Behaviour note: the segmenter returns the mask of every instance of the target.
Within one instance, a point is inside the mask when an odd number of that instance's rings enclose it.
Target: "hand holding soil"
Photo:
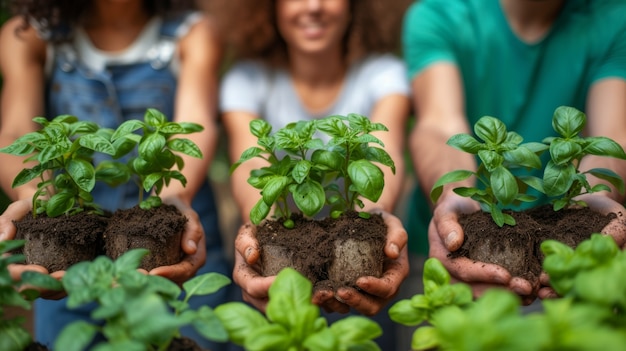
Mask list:
[[[453,280],[463,282],[471,286],[475,298],[480,296],[488,289],[497,287],[511,290],[520,296],[526,306],[536,299],[535,290],[528,280],[518,277],[513,277],[509,271],[499,265],[476,261],[463,257],[450,258],[450,254],[460,248],[464,240],[464,236],[462,228],[458,221],[460,214],[471,213],[479,209],[478,204],[470,199],[450,194],[450,196],[442,197],[435,208],[433,218],[430,223],[428,233],[430,249],[428,256],[438,258],[450,273]]]
[[[169,279],[179,284],[181,284],[195,276],[196,272],[203,266],[206,260],[206,255],[205,234],[198,215],[189,205],[184,203],[178,197],[168,197],[163,200],[165,204],[173,205],[187,218],[181,240],[181,244],[184,255],[182,259],[179,263],[168,266],[163,266],[152,269],[149,273],[155,275],[159,275]]]

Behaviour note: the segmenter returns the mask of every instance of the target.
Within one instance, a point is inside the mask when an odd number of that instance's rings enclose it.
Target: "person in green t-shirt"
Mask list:
[[[410,147],[419,187],[412,197],[407,219],[411,251],[426,254],[441,260],[455,279],[471,284],[477,297],[487,288],[497,286],[508,288],[521,296],[525,304],[530,304],[537,296],[544,298],[555,294],[551,289],[534,287],[527,281],[512,275],[500,266],[462,259],[449,259],[447,254],[458,249],[463,241],[463,233],[457,219],[459,214],[480,210],[477,202],[454,194],[451,189],[458,186],[472,186],[471,180],[447,186],[437,204],[429,204],[425,197],[439,177],[450,171],[458,169],[477,169],[475,157],[444,145],[453,134],[471,133],[471,126],[483,115],[499,117],[508,128],[521,134],[525,141],[539,141],[554,134],[551,123],[552,114],[558,106],[567,105],[585,112],[588,117],[586,135],[604,135],[626,146],[626,5],[624,1],[547,0],[543,1],[521,0],[422,0],[412,5],[405,16],[403,36],[404,53],[415,102],[416,123],[410,138]],[[582,198],[594,209],[626,212],[621,204],[624,199],[617,191],[589,194]],[[581,169],[600,167],[612,169],[622,177],[626,177],[626,163],[612,158],[590,157],[583,159]],[[625,233],[612,233],[621,246],[626,240]],[[589,179],[593,185],[599,179]]]

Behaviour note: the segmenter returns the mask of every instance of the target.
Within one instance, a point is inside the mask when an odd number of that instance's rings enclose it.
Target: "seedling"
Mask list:
[[[109,140],[99,131],[99,127],[94,122],[79,121],[77,117],[69,115],[60,115],[50,121],[42,117],[36,117],[32,120],[41,125],[41,129],[21,136],[10,145],[1,149],[0,152],[18,156],[28,156],[24,162],[34,161],[37,163],[31,168],[25,168],[13,179],[12,188],[25,184],[38,178],[37,190],[33,196],[33,216],[44,213],[50,217],[55,217],[65,214],[75,214],[86,210],[98,213],[102,213],[99,205],[95,203],[91,194],[97,179],[112,184],[124,182],[124,174],[118,173],[99,173],[100,168],[93,167],[93,156],[95,152],[114,155],[116,150]]]
[[[147,109],[143,121],[135,120],[130,120],[123,123],[116,129],[111,138],[111,142],[123,144],[127,150],[128,145],[137,145],[137,154],[131,157],[127,164],[132,174],[136,176],[139,188],[139,206],[144,209],[161,206],[162,202],[159,196],[163,188],[168,185],[172,179],[180,181],[182,185],[186,186],[187,179],[180,171],[185,165],[180,153],[201,159],[202,153],[197,145],[188,139],[175,137],[180,134],[188,134],[202,131],[203,127],[199,124],[186,122],[169,122],[163,114],[155,109]],[[154,194],[144,200],[144,192],[154,191]]]
[[[240,302],[229,302],[216,307],[215,312],[228,332],[230,340],[248,350],[262,351],[285,350],[295,351],[381,350],[372,340],[382,334],[380,326],[372,320],[361,316],[350,316],[336,322],[329,326],[325,318],[320,315],[320,308],[312,303],[312,283],[292,268],[285,268],[277,276],[269,291],[269,300],[265,316],[250,306]]]
[[[425,294],[399,301],[392,306],[389,312],[392,320],[403,325],[414,326],[424,322],[415,331],[412,338],[412,350],[571,350],[616,349],[626,342],[624,327],[626,320],[626,282],[614,278],[626,275],[626,253],[619,249],[612,237],[593,233],[591,238],[581,243],[575,250],[562,243],[552,240],[542,243],[541,248],[546,256],[543,266],[550,277],[550,284],[562,297],[558,299],[542,300],[542,311],[521,315],[520,298],[512,292],[501,289],[489,289],[477,299],[472,301],[470,287],[464,283],[449,284],[449,275],[437,260],[432,258],[427,261],[424,269]]]
[[[537,188],[541,188],[541,183],[529,176],[517,176],[510,171],[517,168],[536,169],[541,169],[541,161],[538,155],[547,149],[546,145],[534,142],[528,143],[523,143],[523,138],[515,132],[507,131],[506,126],[498,119],[487,115],[478,120],[474,127],[474,132],[479,140],[468,134],[459,134],[452,136],[446,144],[471,154],[477,155],[480,161],[476,171],[462,170],[456,170],[448,173],[439,178],[433,187],[430,196],[432,201],[436,202],[442,193],[445,184],[466,180],[472,176],[477,178],[478,187],[458,187],[452,190],[460,196],[469,197],[478,202],[483,210],[490,213],[495,223],[501,227],[505,224],[515,225],[514,217],[502,211],[508,206],[517,205],[523,202],[530,202],[535,201],[536,197],[525,193],[528,185]]]
[[[182,289],[170,280],[159,276],[143,274],[136,270],[142,258],[149,252],[145,249],[132,249],[114,261],[102,255],[91,262],[81,262],[69,268],[61,281],[68,295],[67,307],[73,309],[88,303],[96,302],[97,306],[90,314],[94,322],[80,321],[73,322],[62,331],[55,343],[55,349],[71,351],[85,350],[98,332],[102,333],[107,340],[96,345],[96,350],[166,350],[174,338],[180,338],[180,327],[191,325],[202,335],[208,339],[221,342],[226,341],[228,336],[220,321],[209,306],[203,306],[197,310],[191,310],[188,302],[191,297],[212,294],[230,283],[230,279],[218,273],[209,273],[198,276],[184,283]],[[185,296],[183,300],[178,299],[184,290]]]
[[[624,183],[621,177],[609,169],[597,168],[581,172],[579,168],[582,159],[588,155],[605,156],[626,159],[626,154],[620,145],[607,137],[583,137],[579,135],[586,123],[586,115],[573,107],[561,106],[555,110],[552,120],[552,127],[561,136],[545,138],[540,144],[534,142],[521,144],[522,138],[517,133],[509,132],[501,121],[493,117],[482,117],[475,125],[474,132],[484,143],[467,134],[458,134],[448,140],[448,144],[458,149],[479,156],[480,162],[477,172],[458,170],[447,173],[438,180],[431,191],[431,201],[436,202],[442,193],[444,185],[466,179],[475,175],[481,187],[459,187],[452,190],[459,195],[472,198],[480,203],[483,210],[490,212],[495,223],[500,227],[506,224],[515,226],[515,219],[501,210],[507,206],[516,206],[523,202],[533,202],[537,198],[526,193],[529,186],[550,197],[555,212],[569,205],[586,206],[584,202],[575,198],[580,195],[602,191],[610,191],[609,187],[603,184],[598,184],[592,187],[587,180],[587,173],[610,182],[620,193],[624,193]],[[545,166],[542,179],[530,175],[517,176],[510,171],[516,168],[528,168],[541,169],[542,165],[538,155],[549,148],[550,159]]]
[[[370,133],[376,131],[387,131],[386,127],[379,123],[373,123],[366,117],[356,114],[344,116],[335,115],[319,120],[291,123],[272,134],[272,128],[265,120],[251,120],[250,131],[257,139],[257,146],[245,150],[238,161],[230,167],[232,173],[241,163],[256,157],[266,160],[269,165],[252,171],[248,181],[253,187],[261,190],[262,197],[250,212],[251,222],[258,224],[269,215],[271,208],[275,206],[275,217],[283,220],[283,224],[289,228],[293,227],[289,205],[290,198],[305,216],[313,217],[320,212],[325,205],[330,205],[331,215],[334,219],[349,210],[356,210],[364,206],[361,197],[376,202],[381,195],[384,185],[384,174],[375,162],[390,167],[395,173],[395,165],[388,153],[383,149],[384,143]],[[367,217],[368,213],[360,212],[363,217]],[[380,147],[369,145],[377,143]]]
[[[20,263],[24,260],[24,256],[17,254],[9,254],[10,252],[23,246],[25,240],[6,240],[0,242],[0,350],[25,350],[28,345],[32,343],[32,338],[28,331],[23,327],[24,317],[18,317],[11,319],[5,316],[5,308],[13,306],[28,310],[32,307],[32,301],[39,296],[39,292],[34,289],[39,288],[50,290],[62,290],[61,283],[55,279],[47,275],[32,271],[28,271],[23,273],[19,282],[12,279],[8,269],[9,264]]]
[[[587,174],[606,180],[616,188],[620,193],[624,193],[624,180],[612,170],[601,168],[596,168],[581,172],[579,168],[582,159],[589,155],[612,157],[626,160],[626,154],[620,145],[607,137],[581,137],[580,133],[586,125],[586,115],[573,107],[562,106],[556,109],[552,121],[553,128],[561,136],[546,138],[543,142],[549,145],[550,159],[545,167],[543,178],[543,190],[547,196],[556,197],[552,201],[554,210],[558,210],[573,204],[585,206],[585,202],[575,199],[578,195],[611,190],[606,184],[598,184],[592,187],[587,180]]]

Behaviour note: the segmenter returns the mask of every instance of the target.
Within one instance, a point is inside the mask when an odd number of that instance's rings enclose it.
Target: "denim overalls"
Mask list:
[[[90,120],[103,127],[114,129],[127,119],[142,119],[147,108],[156,108],[171,119],[174,112],[174,103],[177,81],[169,66],[175,54],[178,37],[177,31],[189,14],[182,16],[164,18],[160,30],[160,40],[146,53],[143,62],[106,67],[102,72],[93,71],[82,64],[72,44],[68,43],[55,46],[54,60],[47,84],[46,109],[48,119],[63,114],[75,115],[82,120]],[[192,205],[200,217],[206,236],[207,258],[206,263],[198,273],[211,272],[219,272],[231,276],[231,268],[224,254],[218,224],[217,210],[212,191],[207,180],[196,195]],[[65,300],[55,301],[37,299],[35,310],[35,326],[36,340],[51,347],[58,334],[66,324],[78,318],[87,318],[91,307],[76,311],[70,311],[65,308]],[[95,201],[109,211],[132,207],[138,203],[139,188],[132,181],[125,186],[111,188],[103,184],[98,184],[93,192]],[[223,289],[209,297],[196,297],[191,299],[193,306],[207,305],[215,306],[228,300],[228,289]],[[183,334],[196,340],[201,346],[214,350],[220,350],[219,345],[208,343],[189,328]]]

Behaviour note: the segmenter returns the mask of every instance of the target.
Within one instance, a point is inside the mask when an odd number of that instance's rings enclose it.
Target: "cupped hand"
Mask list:
[[[585,202],[590,209],[605,215],[613,213],[617,216],[607,224],[600,233],[612,236],[620,248],[626,248],[626,209],[623,205],[609,197],[607,193],[602,192],[580,195],[577,199]],[[558,294],[550,287],[549,278],[546,272],[542,272],[540,279],[541,286],[538,293],[539,298],[545,299],[558,297]]]
[[[365,315],[374,315],[381,311],[397,294],[401,284],[408,275],[409,271],[408,252],[407,245],[408,235],[399,218],[385,211],[376,210],[371,212],[380,214],[387,226],[387,238],[384,250],[386,256],[383,268],[383,275],[379,278],[371,276],[360,277],[356,283],[359,289],[343,287],[334,292],[327,290],[316,291],[313,297],[313,302],[321,306],[328,312],[346,313],[352,308]]]
[[[463,257],[453,258],[449,257],[450,253],[459,249],[463,243],[464,237],[462,228],[458,221],[460,214],[470,213],[480,210],[478,204],[471,199],[455,195],[450,195],[445,198],[442,198],[435,208],[433,218],[429,224],[428,235],[430,248],[429,256],[439,259],[455,281],[462,282],[471,286],[475,298],[480,296],[489,288],[505,288],[519,295],[523,304],[527,305],[533,302],[536,296],[536,288],[527,280],[517,277],[512,277],[508,270],[498,265],[475,261]]]
[[[17,230],[13,222],[18,221],[25,217],[32,209],[32,203],[30,199],[18,200],[10,204],[0,217],[0,240],[14,240]],[[19,264],[9,264],[8,269],[12,279],[18,281],[21,279],[22,272],[33,271],[45,274],[49,274],[48,270],[44,267],[39,265]],[[43,289],[38,289],[41,298],[55,300],[60,299],[66,296],[65,291],[59,291]],[[60,280],[66,271],[56,271],[49,275],[56,279]]]
[[[181,213],[188,219],[182,237],[181,244],[184,255],[180,263],[168,266],[157,267],[151,270],[149,274],[162,276],[180,284],[192,278],[205,263],[206,257],[205,233],[197,212],[191,208],[192,207],[174,196],[170,198],[164,199],[164,203],[170,204],[176,206]]]
[[[265,312],[269,300],[268,291],[276,276],[265,277],[260,274],[258,268],[260,253],[258,242],[256,239],[256,227],[250,223],[246,223],[241,226],[235,240],[235,261],[233,273],[233,281],[241,288],[243,300],[249,303],[259,310]]]

